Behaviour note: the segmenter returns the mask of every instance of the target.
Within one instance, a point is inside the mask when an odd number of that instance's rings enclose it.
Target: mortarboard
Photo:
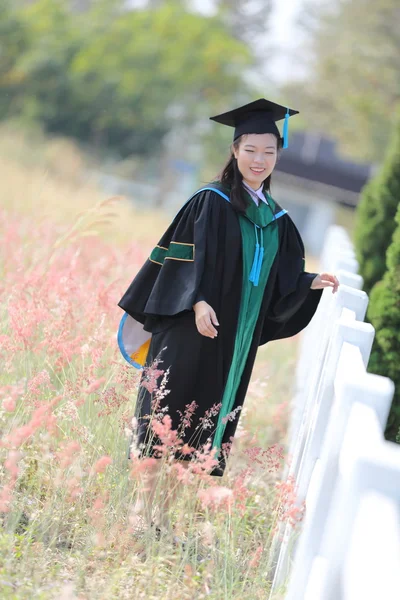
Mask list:
[[[262,98],[253,102],[219,115],[209,118],[215,122],[235,128],[234,135],[234,141],[243,134],[250,133],[262,134],[265,133],[272,133],[280,137],[280,132],[275,122],[285,118],[283,130],[283,148],[288,148],[288,123],[289,117],[299,113],[299,111],[293,110]]]

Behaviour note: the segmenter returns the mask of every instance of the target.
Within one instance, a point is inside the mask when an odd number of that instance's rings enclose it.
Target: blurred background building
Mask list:
[[[281,204],[288,210],[303,236],[308,252],[318,256],[322,248],[327,228],[338,221],[337,217],[340,207],[352,208],[351,214],[357,205],[360,192],[373,171],[372,165],[345,160],[337,154],[337,144],[331,139],[313,132],[299,132],[293,134],[289,148],[283,152],[273,176],[273,191]]]

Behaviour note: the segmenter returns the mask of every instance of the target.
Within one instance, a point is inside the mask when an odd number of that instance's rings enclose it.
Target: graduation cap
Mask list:
[[[285,119],[283,130],[283,148],[288,148],[288,123],[289,117],[300,112],[261,98],[253,102],[219,115],[209,118],[215,122],[235,128],[234,135],[234,140],[244,134],[257,133],[255,134],[273,133],[280,139],[280,133],[275,121]]]

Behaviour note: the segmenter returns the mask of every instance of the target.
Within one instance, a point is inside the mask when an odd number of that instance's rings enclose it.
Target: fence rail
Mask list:
[[[374,328],[364,321],[369,298],[361,289],[363,283],[351,243],[345,231],[337,226],[330,228],[321,259],[321,270],[337,272],[341,285],[336,295],[325,289],[315,317],[303,336],[297,370],[289,438],[289,463],[284,476],[295,478],[298,503],[306,506],[305,518],[299,535],[289,523],[276,534],[271,555],[271,572],[273,579],[270,599],[281,598],[288,600],[361,600],[398,598],[400,594],[400,446],[384,440],[383,434],[394,393],[394,385],[390,379],[366,372],[374,336]]]

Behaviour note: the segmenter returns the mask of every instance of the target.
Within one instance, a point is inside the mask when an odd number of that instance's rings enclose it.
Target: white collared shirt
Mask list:
[[[259,199],[268,205],[268,202],[263,192],[263,183],[258,190],[255,190],[249,186],[243,180],[243,185],[245,188],[249,193],[251,197],[257,206],[259,206]]]

